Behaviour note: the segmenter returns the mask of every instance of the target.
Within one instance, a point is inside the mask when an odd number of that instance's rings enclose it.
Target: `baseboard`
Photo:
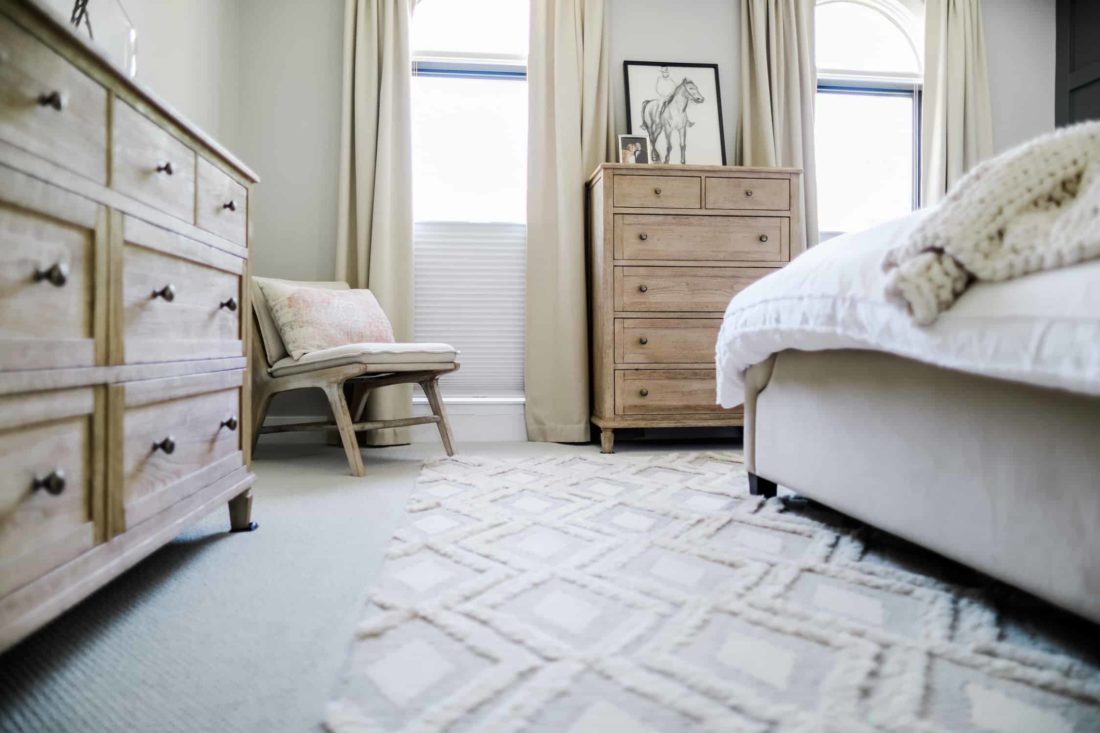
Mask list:
[[[490,400],[461,400],[445,403],[455,440],[459,443],[523,441],[527,440],[524,407],[523,402]],[[263,435],[260,439],[265,443],[300,444],[324,444],[329,431],[302,431]],[[440,440],[437,427],[431,424],[415,426],[410,429],[410,440],[415,443],[435,443]],[[269,415],[264,423],[270,426],[322,419],[322,415]],[[431,415],[430,407],[420,400],[414,400],[413,416]]]

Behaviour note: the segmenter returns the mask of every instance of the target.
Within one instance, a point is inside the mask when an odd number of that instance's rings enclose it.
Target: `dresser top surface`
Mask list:
[[[602,163],[591,173],[587,180],[591,182],[599,178],[606,171],[612,171],[618,174],[646,175],[661,174],[735,174],[739,175],[752,174],[782,174],[787,175],[794,174],[799,175],[803,172],[801,168],[785,167],[762,167],[717,165],[643,164]]]
[[[254,183],[259,182],[259,176],[235,155],[146,86],[132,79],[107,56],[103,50],[82,35],[75,32],[65,18],[43,0],[0,0],[0,10],[13,6],[26,8],[46,24],[64,36],[67,41],[79,47],[84,54],[92,59],[118,83],[169,118],[244,176]]]

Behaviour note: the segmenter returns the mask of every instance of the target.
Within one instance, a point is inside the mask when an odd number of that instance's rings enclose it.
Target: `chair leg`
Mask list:
[[[352,420],[345,397],[342,384],[329,384],[322,388],[328,398],[352,474],[357,477],[365,476],[365,471]]]
[[[364,385],[357,385],[351,390],[355,401],[354,406],[350,413],[354,421],[361,421],[363,420],[367,402],[372,391],[370,388]]]
[[[420,383],[426,395],[433,413],[441,419],[437,424],[447,456],[454,456],[453,438],[444,405],[438,389],[438,377],[433,377]]]
[[[270,402],[274,395],[270,393],[257,393],[254,391],[252,399],[252,416],[251,427],[252,433],[251,437],[252,447],[252,452],[255,453],[261,429],[267,413]]]

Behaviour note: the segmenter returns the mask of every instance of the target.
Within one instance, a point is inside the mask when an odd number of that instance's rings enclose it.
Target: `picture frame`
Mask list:
[[[649,137],[652,162],[672,164],[726,165],[725,139],[718,66],[712,63],[699,63],[627,60],[623,62],[628,133],[634,136],[643,135]]]
[[[654,158],[649,138],[645,135],[619,134],[618,139],[618,163],[633,164],[650,164]]]

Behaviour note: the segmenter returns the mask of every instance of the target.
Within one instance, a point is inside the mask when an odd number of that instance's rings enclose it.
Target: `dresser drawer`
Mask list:
[[[0,398],[0,520],[0,597],[72,559],[93,546],[96,538],[94,510],[92,423],[95,402],[93,388],[34,393]]]
[[[723,414],[732,414],[737,410],[727,410],[716,404],[716,379],[714,370],[620,370],[615,372],[615,413],[622,415]]]
[[[671,208],[698,209],[701,204],[701,178],[692,176],[626,175],[619,175],[614,177],[614,205],[618,207]]]
[[[197,200],[196,225],[241,246],[246,246],[247,200],[247,189],[204,158],[199,156],[197,166]]]
[[[97,236],[97,223],[104,217],[100,206],[0,165],[0,348],[0,370],[82,367],[96,364],[95,311],[94,296],[97,247],[101,245]]]
[[[119,432],[120,455],[112,469],[111,488],[120,489],[121,522],[116,522],[113,531],[132,527],[162,510],[204,488],[242,465],[240,413],[243,370],[236,370],[179,378],[134,382],[112,387],[112,427]]]
[[[701,267],[615,267],[615,311],[719,312],[724,310],[733,296],[758,279],[779,268]]]
[[[127,218],[125,222],[125,242],[121,256],[122,284],[120,302],[122,330],[121,361],[128,364],[177,360],[243,356],[240,325],[241,281],[244,260],[138,220]]]
[[[196,155],[190,148],[126,103],[116,99],[114,105],[112,144],[112,187],[138,200],[190,223],[194,221]]]
[[[4,16],[0,16],[0,138],[14,145],[102,184],[107,183],[107,91],[63,58]]]
[[[706,181],[706,208],[711,209],[767,210],[788,211],[791,207],[789,178],[728,178],[708,177]]]
[[[715,360],[715,347],[721,319],[684,318],[680,319],[652,319],[633,318],[615,320],[615,344],[616,364],[689,364],[698,363],[713,364]]]
[[[615,259],[686,261],[710,260],[725,261],[755,261],[778,262],[784,260],[789,249],[788,241],[789,219],[785,217],[752,217],[665,215],[616,215]]]

